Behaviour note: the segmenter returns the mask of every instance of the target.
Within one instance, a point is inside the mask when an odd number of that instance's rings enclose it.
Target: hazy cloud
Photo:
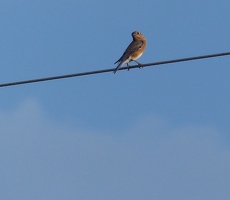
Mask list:
[[[224,135],[219,131],[211,127],[190,126],[173,128],[164,120],[154,117],[145,117],[132,125],[132,128],[121,133],[92,132],[87,129],[83,130],[76,127],[58,123],[48,118],[45,112],[36,100],[29,99],[13,111],[0,111],[0,151],[1,163],[0,167],[1,175],[0,184],[1,192],[0,199],[106,199],[153,199],[164,200],[173,199],[177,200],[202,199],[229,199],[230,171],[230,148],[228,143],[224,141]]]

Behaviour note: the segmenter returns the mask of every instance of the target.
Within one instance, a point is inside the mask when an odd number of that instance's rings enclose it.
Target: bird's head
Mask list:
[[[135,31],[133,32],[132,33],[132,37],[135,38],[143,38],[144,37],[140,31]]]

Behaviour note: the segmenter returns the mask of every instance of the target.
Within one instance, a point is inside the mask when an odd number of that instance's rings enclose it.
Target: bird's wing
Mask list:
[[[124,56],[128,56],[132,53],[136,51],[142,47],[143,43],[143,41],[139,40],[134,40],[136,41],[132,41],[125,51],[123,55]]]
[[[117,62],[121,62],[122,60],[126,60],[132,53],[136,51],[140,48],[142,47],[143,43],[143,41],[139,40],[136,40],[132,41],[123,54],[120,58],[120,59],[115,62],[116,65]]]

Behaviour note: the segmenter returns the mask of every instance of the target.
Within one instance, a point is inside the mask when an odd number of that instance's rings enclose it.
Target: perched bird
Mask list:
[[[127,64],[128,68],[129,67],[128,63],[132,61],[136,62],[139,66],[140,64],[140,63],[136,61],[143,53],[146,47],[146,44],[147,42],[144,36],[144,35],[140,34],[142,33],[138,31],[134,31],[132,34],[133,40],[127,48],[123,54],[120,58],[120,59],[115,62],[114,64],[119,63],[115,70],[114,71],[114,75],[120,67],[124,64]]]

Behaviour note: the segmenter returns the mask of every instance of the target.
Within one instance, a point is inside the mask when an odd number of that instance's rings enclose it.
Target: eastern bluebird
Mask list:
[[[136,61],[143,53],[146,47],[146,44],[147,42],[144,36],[144,35],[140,34],[142,33],[138,31],[134,31],[132,34],[133,40],[127,48],[123,54],[118,61],[117,61],[113,64],[119,63],[114,72],[114,75],[120,67],[124,64],[127,64],[128,68],[129,67],[128,63],[132,61],[136,62],[139,66],[140,64],[140,63]]]

